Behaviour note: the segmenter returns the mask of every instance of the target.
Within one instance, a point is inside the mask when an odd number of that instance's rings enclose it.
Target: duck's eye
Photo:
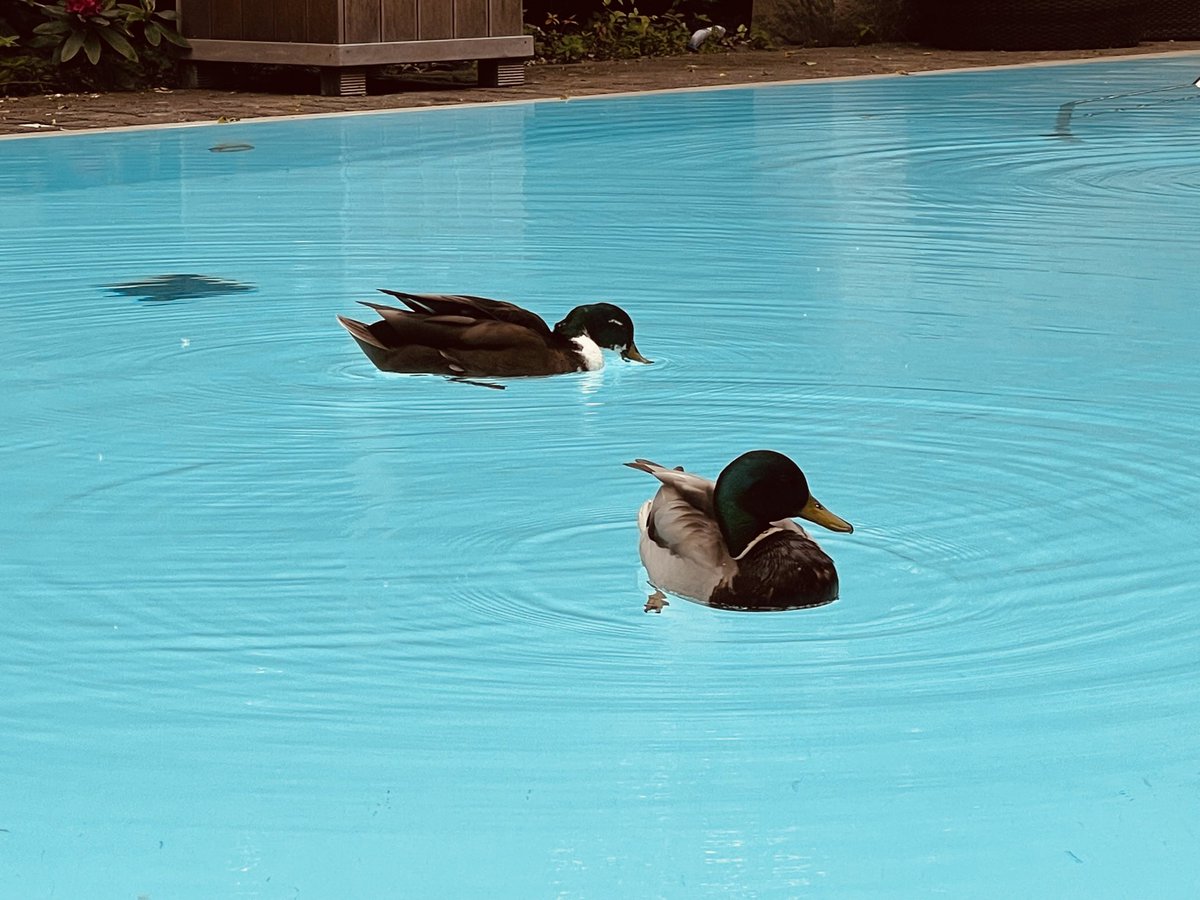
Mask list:
[[[608,324],[613,324],[619,326],[623,325],[621,324],[623,323],[619,320],[613,319],[608,320]]]

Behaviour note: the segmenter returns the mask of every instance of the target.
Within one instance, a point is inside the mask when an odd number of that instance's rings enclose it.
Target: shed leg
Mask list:
[[[191,61],[184,61],[182,65],[181,78],[183,87],[189,89],[213,89],[217,87],[218,81],[217,73],[211,64]]]
[[[483,59],[478,61],[478,86],[483,87],[501,87],[516,86],[524,84],[524,60],[518,59]]]
[[[321,67],[321,93],[325,96],[363,96],[367,95],[366,84],[366,71],[362,68],[328,67]]]

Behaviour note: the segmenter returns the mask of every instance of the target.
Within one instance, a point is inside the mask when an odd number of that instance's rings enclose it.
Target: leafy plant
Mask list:
[[[743,24],[739,24],[732,32],[728,32],[723,36],[711,35],[704,47],[711,45],[728,51],[740,48],[756,50],[769,49],[773,48],[773,43],[767,34],[758,28],[749,28]]]
[[[845,0],[837,5],[832,25],[831,41],[836,45],[855,45],[872,43],[880,41],[893,41],[905,39],[911,30],[910,5],[907,0]]]
[[[37,45],[54,47],[51,58],[55,64],[67,63],[82,50],[93,66],[100,61],[105,44],[130,61],[137,60],[137,54],[129,39],[129,34],[115,0],[59,0],[54,6],[39,4],[50,19],[35,27],[34,32],[42,37],[35,41]]]
[[[175,26],[177,14],[172,10],[157,11],[156,0],[140,0],[136,3],[119,3],[115,0],[58,0],[54,5],[36,3],[48,19],[32,29],[40,37],[34,40],[39,46],[53,46],[52,62],[67,63],[81,51],[94,66],[99,63],[106,45],[125,59],[133,62],[139,60],[135,44],[157,48],[165,41],[180,47],[187,47],[188,43],[178,32]]]
[[[644,56],[666,55],[679,52],[686,46],[688,31],[682,17],[673,12],[652,16],[640,13],[635,5],[625,9],[622,0],[603,0],[603,9],[592,19],[591,28],[596,53],[602,58],[634,58]]]
[[[788,44],[803,45],[828,45],[831,39],[836,8],[834,0],[778,0],[762,18],[770,35]]]
[[[124,15],[124,26],[131,35],[140,35],[150,47],[159,47],[163,40],[185,49],[189,44],[176,28],[177,14],[174,10],[156,10],[156,0],[139,0],[138,5],[119,3],[117,7]]]
[[[57,84],[55,79],[56,67],[51,64],[47,58],[27,53],[0,53],[0,93],[30,93],[54,90]]]
[[[777,0],[761,18],[766,31],[773,37],[788,44],[850,46],[886,40],[904,40],[908,27],[910,0],[805,0]]]
[[[575,62],[586,59],[603,60],[672,55],[685,52],[690,35],[695,28],[708,23],[707,17],[700,15],[689,19],[673,8],[661,14],[646,14],[624,0],[603,0],[602,7],[582,26],[573,15],[562,16],[551,12],[547,14],[542,25],[526,25],[526,33],[534,37],[536,57],[545,62]],[[713,40],[707,45],[729,48],[740,45],[761,46],[761,38],[752,36],[744,25],[718,40]]]
[[[176,12],[158,9],[156,0],[4,0],[0,5],[0,94],[56,90],[60,91],[126,89],[171,83],[176,75],[173,54],[175,48],[188,45],[176,28]]]

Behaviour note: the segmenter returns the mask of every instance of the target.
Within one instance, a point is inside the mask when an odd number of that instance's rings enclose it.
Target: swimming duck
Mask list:
[[[640,558],[656,591],[647,602],[646,610],[660,612],[665,602],[662,590],[722,608],[765,610],[794,609],[824,605],[838,599],[838,577],[832,560],[791,517],[798,516],[837,532],[850,533],[854,527],[822,506],[810,493],[804,473],[789,457],[771,450],[751,450],[726,465],[716,481],[641,459],[625,464],[655,476],[662,484],[655,496],[641,506],[638,517]]]
[[[624,359],[650,364],[635,347],[632,320],[622,308],[605,302],[578,306],[551,329],[539,315],[509,302],[464,295],[418,294],[381,290],[401,301],[408,309],[363,302],[382,317],[370,325],[339,315],[338,319],[378,369],[393,372],[438,374],[452,377],[489,376],[539,376],[598,369],[603,366],[602,348],[617,350]]]

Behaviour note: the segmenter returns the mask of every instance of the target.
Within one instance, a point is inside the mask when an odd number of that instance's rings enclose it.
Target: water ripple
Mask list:
[[[1194,103],[1072,118],[1070,140],[1049,133],[1063,103],[1180,82],[1184,62],[1056,69],[236,126],[253,153],[216,154],[204,129],[5,144],[1,152],[30,182],[7,185],[0,339],[4,344],[0,677],[9,695],[0,768],[19,787],[6,829],[26,894],[119,892],[61,831],[86,827],[96,847],[164,844],[162,869],[209,897],[275,889],[295,867],[278,856],[271,883],[218,884],[170,848],[187,847],[208,864],[235,843],[230,821],[258,823],[265,846],[319,838],[331,873],[401,872],[439,893],[446,837],[502,835],[484,886],[538,895],[549,857],[562,894],[777,893],[781,874],[837,894],[879,895],[878,878],[967,896],[997,880],[981,852],[1030,862],[1022,886],[1054,884],[1065,858],[1082,895],[1154,884],[1182,858],[1159,848],[1186,831],[1196,713],[1196,400]],[[761,446],[789,453],[854,534],[815,533],[838,567],[842,596],[826,607],[755,616],[677,600],[647,616],[635,516],[656,483],[621,464],[640,456],[714,477],[736,454]],[[376,371],[333,319],[381,284],[524,298],[548,317],[579,302],[609,298],[630,311],[652,367],[611,362],[600,372],[505,382],[505,391]],[[105,290],[164,272],[204,273],[163,304]],[[368,873],[350,886],[296,878],[297,890],[381,895]],[[671,840],[633,848],[624,837],[649,821]],[[1147,791],[1120,813],[1112,813],[1133,772]],[[101,828],[117,806],[139,833]]]

